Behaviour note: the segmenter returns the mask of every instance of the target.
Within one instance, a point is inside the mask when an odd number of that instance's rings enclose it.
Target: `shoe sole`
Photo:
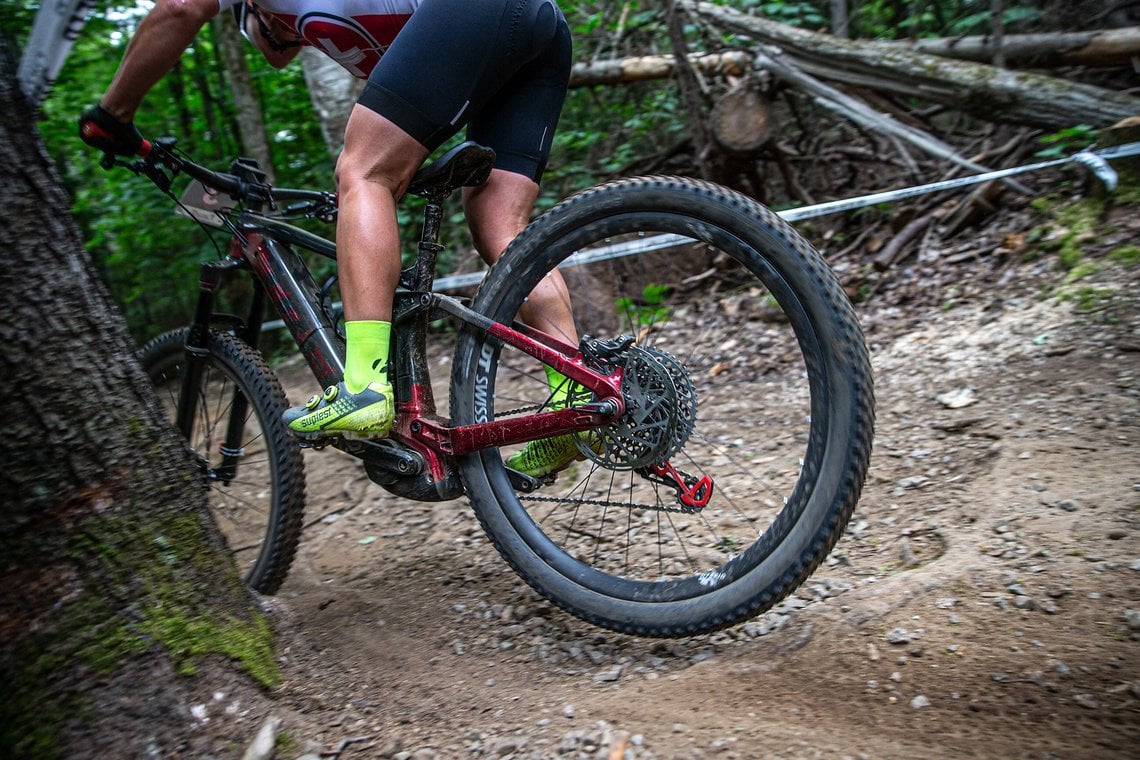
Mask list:
[[[391,430],[390,425],[388,428],[362,431],[347,431],[335,430],[309,431],[303,432],[290,429],[290,434],[297,438],[307,441],[315,441],[324,439],[341,438],[349,440],[371,440],[388,438]]]

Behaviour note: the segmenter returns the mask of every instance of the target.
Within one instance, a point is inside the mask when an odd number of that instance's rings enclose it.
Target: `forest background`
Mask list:
[[[621,717],[629,729],[646,732],[653,756],[686,756],[691,742],[721,748],[746,724],[740,747],[792,746],[785,756],[848,755],[920,757],[934,738],[969,739],[968,756],[1025,756],[1032,745],[1057,756],[1125,756],[1136,743],[1136,592],[1135,478],[1138,182],[1121,160],[1123,186],[1107,201],[1085,167],[1073,164],[964,193],[925,196],[801,222],[796,226],[823,252],[857,305],[873,351],[881,403],[873,475],[834,569],[794,602],[823,609],[761,640],[765,624],[673,649],[605,639],[558,621],[519,631],[518,643],[485,635],[491,610],[466,606],[473,592],[518,611],[535,606],[485,547],[436,557],[463,518],[463,547],[477,525],[457,503],[439,511],[365,505],[360,476],[325,456],[312,483],[346,483],[309,492],[315,519],[288,596],[279,600],[275,621],[289,681],[271,700],[292,711],[295,735],[332,742],[373,732],[394,747],[473,742],[488,756],[504,755],[521,740],[603,746],[599,718]],[[576,39],[576,72],[540,206],[611,177],[656,172],[715,178],[782,210],[1067,154],[1094,144],[1137,141],[1136,127],[1109,128],[1138,113],[1138,0],[853,0],[710,3],[563,3]],[[9,435],[4,471],[23,510],[37,541],[4,538],[64,581],[74,577],[63,544],[77,533],[80,547],[131,544],[87,539],[90,522],[72,518],[80,507],[130,522],[146,505],[157,526],[187,512],[177,473],[137,456],[171,431],[156,426],[141,446],[134,424],[109,424],[121,408],[146,408],[128,346],[91,283],[63,284],[53,273],[82,269],[56,248],[27,245],[15,235],[6,253],[23,279],[5,307],[13,327],[6,369],[14,387],[33,387],[51,367],[76,391],[12,399],[12,418],[40,420]],[[187,320],[198,262],[220,255],[213,241],[144,182],[124,171],[105,172],[76,135],[76,119],[103,92],[146,5],[100,2],[42,109],[39,127],[67,188],[86,246],[140,341]],[[337,140],[327,84],[303,66],[271,71],[224,17],[208,28],[148,99],[137,120],[148,138],[171,134],[197,160],[223,168],[234,155],[262,153],[278,185],[330,188]],[[135,649],[113,681],[74,652],[91,640],[62,631],[59,648],[33,660],[34,694],[97,693],[95,718],[67,709],[91,727],[113,714],[104,742],[134,747],[160,729],[180,747],[192,701],[161,648]],[[114,572],[130,593],[113,588],[92,629],[111,646],[135,647],[140,639],[101,632],[134,630],[136,609],[172,609],[159,595],[136,603],[137,577],[165,577],[172,545],[213,573],[200,541],[159,541],[140,529],[129,533],[149,550],[118,552],[155,575]],[[0,140],[9,151],[5,231],[29,228],[77,251],[60,197],[21,190],[36,151]],[[267,694],[233,682],[228,661],[194,681],[217,703],[215,683],[260,718]],[[22,43],[39,4],[8,1],[0,31]],[[534,693],[505,718],[480,712],[492,684],[502,693]],[[586,652],[581,671],[556,669],[532,653],[563,645]],[[1120,29],[1126,41],[1099,57],[1069,35]],[[57,609],[57,585],[20,582],[34,614]],[[446,269],[475,267],[462,224],[453,224]],[[210,722],[220,747],[248,741],[252,725]],[[53,729],[45,702],[32,701],[26,741]],[[707,59],[666,76],[674,52],[734,55]],[[917,628],[921,610],[923,639],[903,651],[887,632]],[[226,588],[178,569],[182,591]],[[726,641],[749,646],[744,657],[705,658]],[[408,248],[417,235],[415,206],[407,204],[402,222]],[[92,756],[134,756],[89,744],[84,725],[76,736]],[[976,390],[965,413],[941,391]],[[634,672],[601,686],[594,674],[629,665]],[[24,638],[11,636],[8,662],[23,665]],[[121,360],[75,362],[93,345]],[[179,638],[168,655],[181,672],[189,648]],[[400,528],[376,539],[376,514]],[[9,614],[10,632],[41,631]],[[825,602],[843,583],[851,591],[831,608]],[[912,713],[888,709],[928,709],[917,733]],[[971,49],[976,63],[944,64]],[[105,510],[105,492],[130,509]],[[827,627],[824,614],[858,623]],[[1013,53],[1033,35],[1037,52]],[[314,575],[332,564],[342,579]],[[356,695],[383,695],[382,709]],[[423,658],[425,640],[441,654]]]
[[[573,192],[609,178],[647,172],[703,175],[734,186],[778,209],[943,178],[953,165],[901,147],[897,141],[821,108],[811,96],[762,73],[687,70],[688,78],[661,77],[614,84],[581,85],[598,79],[577,75],[565,108],[539,206],[541,211]],[[140,341],[184,322],[191,309],[198,261],[219,255],[219,247],[192,222],[172,219],[173,205],[157,198],[153,187],[122,171],[102,172],[96,155],[76,138],[76,118],[102,94],[147,3],[102,2],[97,6],[43,107],[40,129],[74,202],[73,210],[94,261],[123,308],[131,333]],[[337,136],[329,133],[329,116],[313,106],[329,93],[309,90],[317,81],[300,64],[274,71],[250,45],[242,45],[227,14],[206,29],[176,67],[146,100],[136,120],[146,137],[172,135],[198,161],[224,168],[235,155],[262,155],[278,185],[332,189]],[[946,39],[978,34],[1000,43],[992,61],[1001,64],[1001,36],[1076,31],[1134,24],[1138,3],[1085,0],[817,0],[810,2],[735,1],[714,4],[804,30],[830,33],[855,40]],[[573,31],[578,74],[610,61],[685,52],[750,49],[753,41],[700,15],[678,13],[673,2],[562,2]],[[1102,124],[1074,122],[1055,129],[980,121],[951,106],[862,90],[854,92],[875,109],[951,143],[993,168],[1044,155],[1056,155],[1092,144]],[[858,240],[867,256],[875,254],[915,215],[914,206],[881,206],[800,227],[816,245],[840,252]],[[718,99],[742,88],[759,95],[767,125],[763,144],[743,154],[726,149],[708,133],[708,121]],[[1051,64],[1050,74],[1123,92],[1136,78],[1130,66],[1086,67]],[[474,266],[456,203],[442,272]],[[0,28],[10,39],[25,40],[39,3],[19,2],[0,21]],[[419,219],[414,201],[400,212],[407,252],[413,249]],[[869,257],[855,263],[845,280],[856,299],[869,290],[859,271],[874,264]],[[319,275],[330,274],[327,263],[312,262]]]

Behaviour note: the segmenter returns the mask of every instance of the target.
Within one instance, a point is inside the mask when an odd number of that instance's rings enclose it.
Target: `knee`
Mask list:
[[[387,190],[396,198],[402,196],[408,185],[412,175],[403,167],[394,162],[387,161],[381,156],[353,153],[346,150],[337,160],[335,175],[338,193],[345,194],[364,185],[374,189],[377,185]]]

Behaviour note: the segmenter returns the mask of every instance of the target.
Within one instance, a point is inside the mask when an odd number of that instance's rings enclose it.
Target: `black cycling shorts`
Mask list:
[[[543,173],[567,89],[571,64],[571,38],[565,18],[553,0],[424,0],[374,67],[358,103],[388,118],[432,152],[466,124],[469,139],[496,150],[495,167],[539,180]]]

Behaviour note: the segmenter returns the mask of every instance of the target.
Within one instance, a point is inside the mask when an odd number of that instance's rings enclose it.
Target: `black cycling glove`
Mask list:
[[[102,107],[97,105],[84,113],[79,120],[79,131],[81,139],[89,145],[105,152],[118,155],[133,156],[138,154],[142,147],[143,139],[133,122],[123,123]]]

